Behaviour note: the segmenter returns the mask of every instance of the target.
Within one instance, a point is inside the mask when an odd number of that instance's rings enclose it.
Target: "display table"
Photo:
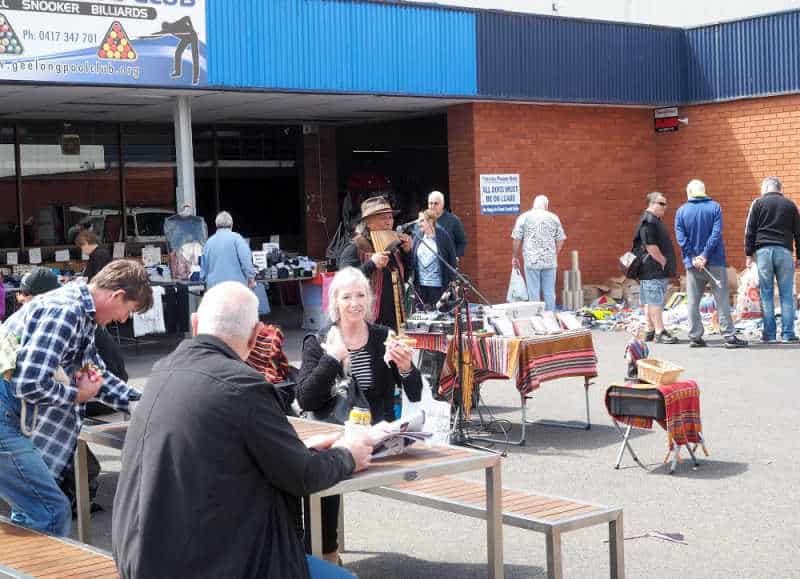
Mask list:
[[[645,468],[630,444],[629,438],[632,428],[652,429],[653,421],[658,422],[668,434],[668,452],[663,462],[668,463],[672,455],[672,462],[669,473],[672,473],[680,459],[680,449],[685,446],[697,468],[698,463],[694,452],[698,444],[708,456],[704,443],[700,414],[699,386],[692,379],[671,384],[658,385],[635,383],[613,384],[606,390],[605,399],[606,409],[623,438],[614,468],[619,469],[626,448],[638,465]],[[619,424],[627,425],[624,433]]]
[[[522,430],[520,439],[509,444],[524,445],[526,438],[526,425],[531,423],[526,419],[526,401],[532,392],[540,387],[542,382],[567,377],[584,377],[586,412],[586,422],[578,426],[583,429],[589,429],[591,425],[589,413],[588,388],[591,383],[589,379],[597,376],[597,359],[590,330],[575,330],[552,335],[523,338],[514,338],[498,336],[463,336],[463,347],[470,350],[474,364],[474,379],[476,384],[491,379],[511,379],[515,381],[520,397]],[[417,348],[442,352],[446,353],[446,360],[439,381],[439,393],[446,396],[456,384],[457,349],[451,335],[405,332],[417,340]],[[549,423],[550,425],[567,426],[571,425]]]

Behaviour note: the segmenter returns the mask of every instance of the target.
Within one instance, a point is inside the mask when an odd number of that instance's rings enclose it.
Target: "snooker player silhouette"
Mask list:
[[[179,41],[175,51],[173,71],[170,78],[180,78],[182,75],[182,60],[183,54],[186,48],[191,45],[192,49],[192,84],[199,84],[199,43],[197,33],[193,27],[191,20],[189,16],[185,16],[174,22],[162,22],[161,31],[152,35],[152,37],[161,37],[169,35],[176,37]]]

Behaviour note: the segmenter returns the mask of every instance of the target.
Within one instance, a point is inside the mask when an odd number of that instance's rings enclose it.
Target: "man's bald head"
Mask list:
[[[223,282],[215,286],[206,292],[197,311],[193,316],[193,327],[195,335],[200,334],[212,335],[225,342],[245,360],[253,346],[255,336],[258,331],[258,299],[252,291],[239,282]]]

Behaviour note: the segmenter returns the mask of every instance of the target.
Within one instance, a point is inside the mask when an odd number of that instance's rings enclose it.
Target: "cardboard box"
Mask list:
[[[636,284],[625,286],[623,293],[623,298],[627,307],[632,308],[637,308],[641,305],[640,298],[640,286]]]
[[[603,292],[601,291],[600,286],[594,285],[584,285],[582,289],[583,297],[583,301],[584,305],[589,305],[602,295]]]

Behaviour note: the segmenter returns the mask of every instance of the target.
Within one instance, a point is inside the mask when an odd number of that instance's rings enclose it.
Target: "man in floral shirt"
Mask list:
[[[541,293],[544,297],[546,311],[554,311],[556,303],[555,288],[557,265],[557,256],[563,247],[566,236],[558,216],[548,210],[550,202],[546,196],[540,195],[535,198],[532,209],[522,214],[517,220],[511,235],[513,242],[512,266],[520,270],[520,250],[524,258],[525,274],[529,300],[534,301],[541,301]]]

